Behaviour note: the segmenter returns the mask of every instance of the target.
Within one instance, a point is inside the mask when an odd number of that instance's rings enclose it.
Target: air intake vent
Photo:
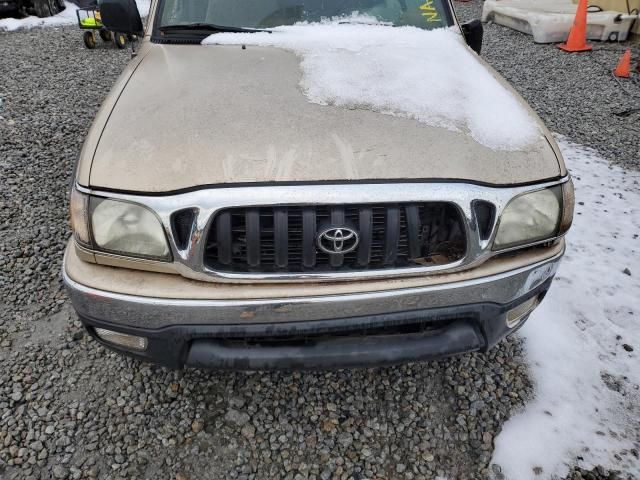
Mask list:
[[[489,202],[483,201],[476,201],[474,204],[474,208],[476,216],[479,233],[481,240],[488,240],[490,236],[495,218],[495,206]]]
[[[188,245],[191,233],[196,216],[195,210],[191,209],[186,209],[174,213],[172,217],[172,225],[173,233],[176,245],[180,250],[186,249]]]

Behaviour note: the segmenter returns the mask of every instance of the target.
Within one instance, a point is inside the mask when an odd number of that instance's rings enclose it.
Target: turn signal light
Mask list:
[[[540,302],[537,296],[528,300],[507,312],[506,319],[506,323],[509,328],[514,328],[520,324],[522,320],[534,310]]]
[[[140,351],[146,350],[147,346],[147,339],[144,337],[135,336],[100,328],[95,328],[95,332],[97,336],[106,342],[126,349]]]

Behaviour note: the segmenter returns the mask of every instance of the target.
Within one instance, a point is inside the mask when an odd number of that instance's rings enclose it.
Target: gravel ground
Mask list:
[[[174,372],[123,358],[102,348],[84,334],[62,290],[59,275],[63,248],[69,233],[67,222],[67,188],[73,164],[94,113],[130,55],[107,46],[90,52],[82,47],[80,31],[72,27],[0,33],[0,409],[0,479],[127,478],[173,478],[177,480],[211,478],[351,478],[470,478],[500,477],[500,467],[489,465],[493,440],[503,422],[532,392],[519,339],[508,340],[486,355],[472,354],[449,360],[401,367],[324,373],[218,373],[196,371]],[[550,92],[540,87],[545,76],[532,77],[500,55],[493,37],[498,27],[488,26],[487,56],[511,81],[526,81],[524,92],[553,128],[571,136],[552,122],[554,106],[544,102]],[[586,471],[570,479],[590,478]],[[634,158],[632,144],[624,158]],[[594,470],[593,478],[609,478]]]

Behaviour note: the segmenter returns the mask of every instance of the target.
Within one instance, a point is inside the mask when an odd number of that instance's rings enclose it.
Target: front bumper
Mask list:
[[[561,248],[552,256],[520,268],[472,279],[417,287],[348,294],[262,299],[170,299],[114,293],[85,285],[72,278],[68,271],[69,250],[65,258],[64,279],[75,310],[91,334],[103,343],[95,334],[96,327],[147,338],[148,346],[144,352],[122,351],[136,357],[173,368],[192,367],[252,370],[269,369],[331,368],[382,365],[432,359],[454,354],[490,348],[521,325],[526,317],[514,328],[507,327],[506,316],[509,311],[535,297],[540,301],[548,290],[563,252]]]

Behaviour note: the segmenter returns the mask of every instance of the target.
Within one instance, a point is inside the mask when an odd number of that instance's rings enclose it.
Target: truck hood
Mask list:
[[[208,185],[279,182],[360,181],[451,179],[499,185],[511,185],[556,178],[562,173],[561,164],[543,131],[535,142],[521,151],[496,151],[479,144],[468,134],[426,125],[412,119],[378,113],[365,109],[352,109],[309,103],[301,90],[299,60],[293,53],[273,47],[163,45],[146,43],[134,63],[123,76],[98,115],[81,156],[78,180],[92,187],[134,192],[168,192]]]

